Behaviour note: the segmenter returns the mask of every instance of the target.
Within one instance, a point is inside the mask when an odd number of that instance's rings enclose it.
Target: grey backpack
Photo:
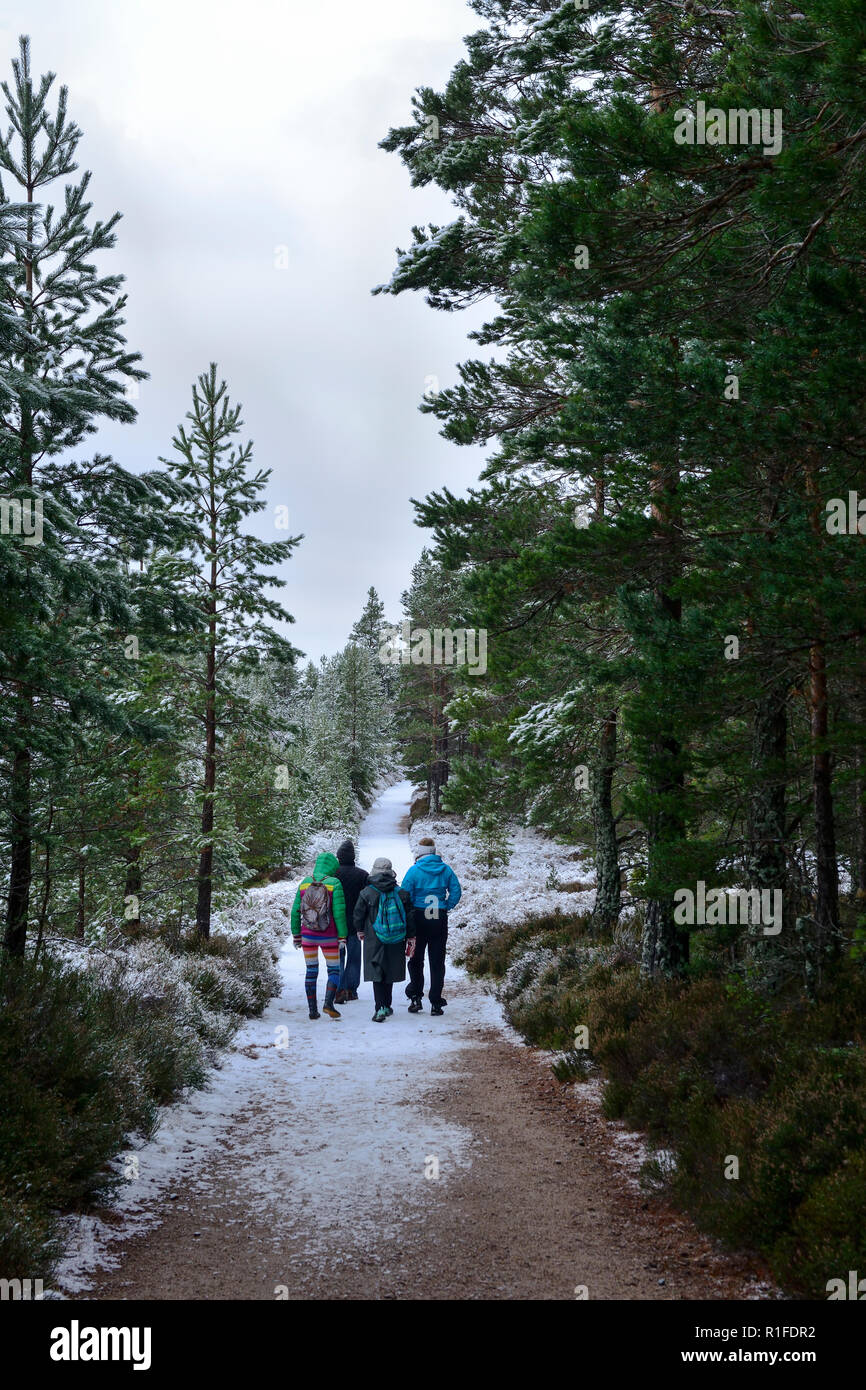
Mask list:
[[[333,921],[331,909],[331,896],[326,885],[319,881],[314,880],[302,891],[301,914],[303,927],[311,933],[326,934],[331,928]]]

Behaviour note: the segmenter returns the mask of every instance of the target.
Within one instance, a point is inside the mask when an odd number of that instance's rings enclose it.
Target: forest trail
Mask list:
[[[509,1036],[494,997],[449,962],[444,1018],[408,1015],[401,986],[395,989],[395,1016],[382,1026],[372,1023],[372,986],[362,983],[360,1001],[342,1007],[342,1021],[307,1020],[302,957],[288,941],[281,962],[285,988],[262,1016],[244,1028],[208,1089],[168,1111],[155,1139],[135,1154],[137,1171],[114,1215],[106,1212],[80,1230],[59,1282],[66,1297],[92,1299],[575,1299],[734,1299],[762,1296],[750,1263],[719,1256],[688,1220],[644,1199],[613,1157],[609,1128],[577,1088],[561,1091],[541,1057]],[[376,853],[389,856],[399,876],[411,861],[406,822],[409,783],[387,790],[362,827],[358,858],[367,867]],[[290,895],[295,885],[278,884],[262,892]]]

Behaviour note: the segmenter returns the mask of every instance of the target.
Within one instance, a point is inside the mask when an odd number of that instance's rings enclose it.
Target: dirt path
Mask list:
[[[103,1213],[96,1246],[74,1251],[67,1268],[66,1295],[94,1299],[574,1299],[582,1287],[590,1299],[736,1299],[762,1296],[758,1267],[719,1256],[687,1220],[644,1198],[615,1159],[614,1132],[578,1087],[560,1088],[538,1055],[505,1035],[498,1005],[479,983],[450,966],[445,1017],[408,1016],[400,988],[395,989],[396,1015],[385,1024],[372,1024],[371,985],[362,985],[362,1000],[344,1007],[342,1021],[308,1021],[303,1001],[302,962],[289,945],[283,958],[284,989],[262,1018],[248,1025],[208,1091],[171,1110],[154,1142],[137,1152],[137,1175],[117,1213]],[[377,811],[379,832],[391,817],[395,838],[405,809],[396,790]]]
[[[423,1176],[436,1154],[406,1147],[401,1184],[354,1161],[350,1117],[323,1115],[308,1140],[325,1164],[343,1164],[346,1185],[333,1220],[311,1196],[307,1219],[277,1193],[262,1205],[262,1190],[272,1170],[262,1130],[266,1123],[272,1139],[282,1117],[256,1103],[254,1089],[248,1106],[217,1141],[193,1191],[184,1189],[164,1203],[162,1225],[124,1243],[119,1268],[99,1280],[87,1297],[99,1299],[248,1299],[301,1298],[572,1299],[583,1284],[590,1299],[755,1298],[754,1269],[744,1261],[721,1258],[685,1219],[645,1199],[632,1188],[609,1152],[609,1129],[592,1108],[566,1095],[541,1069],[535,1056],[486,1027],[425,1092],[421,1107],[470,1136],[456,1163],[440,1159],[439,1180]],[[369,1205],[376,1186],[383,1210],[370,1230]],[[474,988],[463,981],[451,994],[455,1004]],[[293,1129],[291,1093],[286,1089],[286,1133]]]

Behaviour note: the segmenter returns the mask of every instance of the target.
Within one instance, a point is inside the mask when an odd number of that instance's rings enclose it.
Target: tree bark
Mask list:
[[[86,888],[86,857],[79,851],[77,858],[78,866],[78,881],[76,915],[76,938],[82,942],[85,937],[85,910]]]
[[[810,653],[810,723],[812,742],[812,777],[815,826],[817,891],[816,895],[815,918],[824,953],[830,956],[838,955],[839,946],[839,921],[838,878],[834,812],[832,790],[832,760],[828,745],[829,729],[829,702],[824,641],[819,639],[812,647]]]
[[[140,899],[142,883],[141,860],[141,845],[129,847],[126,858],[126,876],[124,890],[124,905],[128,897],[134,897],[139,906],[134,918],[125,919],[127,926],[140,926]]]
[[[787,689],[787,680],[775,683],[757,702],[754,719],[751,765],[754,781],[750,799],[746,869],[749,887],[782,891],[784,929],[792,924],[787,888],[786,821]]]
[[[438,675],[436,665],[431,665],[432,697],[431,742],[431,762],[428,786],[431,813],[438,813],[441,808],[441,791],[443,786],[447,784],[449,769],[449,731],[447,718],[444,713],[444,706],[447,696],[447,675],[443,672]]]
[[[32,830],[31,787],[32,765],[29,744],[32,719],[32,695],[21,685],[17,694],[16,732],[17,740],[10,781],[10,866],[4,944],[11,956],[23,956],[25,952],[32,876]],[[33,488],[33,427],[30,406],[21,402],[21,444],[20,449],[21,479],[25,487]],[[25,279],[29,307],[24,316],[28,329],[32,318],[32,298],[34,283],[34,270],[32,258],[25,261]],[[31,178],[30,154],[26,152],[27,174],[26,200],[31,209],[34,202],[34,185]],[[28,210],[27,229],[29,241],[33,239],[33,214]],[[35,369],[31,357],[26,357],[24,369],[34,375]],[[25,564],[31,564],[30,552],[26,549]]]
[[[856,897],[859,903],[866,902],[866,750],[861,746],[857,752],[857,775],[855,785],[856,804],[855,809],[856,840],[854,858],[854,886]]]
[[[51,866],[51,836],[55,811],[53,795],[49,794],[49,808],[45,839],[45,862],[42,897],[38,921],[38,928],[36,944],[34,950],[34,960],[42,947],[45,928],[47,920],[52,885]]]
[[[13,759],[10,790],[11,836],[10,873],[4,939],[5,948],[14,956],[23,956],[25,952],[32,870],[31,814],[31,758],[29,748],[17,749]],[[19,718],[19,729],[30,721]],[[25,708],[28,703],[26,697],[20,696]]]
[[[621,909],[621,880],[618,856],[618,844],[616,824],[613,812],[612,791],[617,751],[617,724],[618,710],[608,712],[603,724],[599,748],[599,754],[592,781],[592,810],[594,830],[597,879],[597,893],[592,915],[593,925],[602,930],[609,930],[617,922]]]
[[[684,833],[682,748],[674,730],[665,726],[666,715],[661,703],[658,711],[659,733],[650,746],[648,779],[653,805],[647,824],[648,882],[650,886],[643,932],[641,969],[647,975],[682,973],[689,960],[689,933],[674,921],[673,894],[666,890],[662,895],[655,885],[668,875],[668,848],[681,842]],[[670,461],[654,463],[651,481],[651,514],[657,526],[657,541],[661,549],[661,559],[655,593],[663,627],[676,642],[682,615],[680,599],[671,592],[682,566],[679,532],[679,463],[678,448],[675,442]],[[678,339],[671,337],[671,347],[677,361],[680,351]]]
[[[216,703],[217,609],[218,577],[216,552],[217,548],[217,514],[213,470],[214,464],[211,460],[211,569],[208,592],[207,609],[209,621],[206,666],[205,695],[205,754],[203,800],[201,827],[203,845],[200,855],[198,872],[195,934],[202,939],[209,939],[212,905],[214,799],[216,776]]]
[[[653,788],[658,805],[648,822],[648,875],[651,882],[656,875],[663,876],[666,870],[665,853],[668,846],[682,837],[683,825],[679,804],[684,788],[682,773],[679,769],[681,750],[679,742],[671,736],[663,736],[654,745],[659,771]],[[646,976],[681,974],[689,960],[690,939],[688,931],[674,921],[674,904],[672,895],[653,893],[648,899],[642,940],[641,969]]]
[[[199,859],[195,932],[203,939],[209,938],[212,903],[214,800],[216,774],[215,665],[215,656],[213,645],[209,644],[207,667],[205,730],[204,800],[202,809],[201,832],[204,842]]]
[[[816,893],[815,916],[820,951],[829,957],[838,956],[840,943],[838,887],[838,870],[832,786],[832,758],[829,747],[829,695],[826,660],[826,633],[823,618],[816,604],[815,609],[816,630],[809,657],[810,727],[812,750],[812,783],[816,852]],[[813,500],[810,525],[820,545],[827,535],[822,524],[821,491],[817,474],[818,466],[813,455],[808,453],[805,472],[807,493]]]

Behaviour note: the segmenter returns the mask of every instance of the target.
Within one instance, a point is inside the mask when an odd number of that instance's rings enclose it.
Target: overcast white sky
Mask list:
[[[257,464],[272,469],[268,509],[255,529],[279,540],[287,533],[273,529],[274,506],[289,505],[292,531],[307,535],[284,570],[283,601],[296,618],[291,639],[313,658],[341,647],[372,583],[394,617],[425,536],[413,523],[410,500],[446,483],[459,493],[476,479],[484,454],[442,441],[436,420],[417,411],[427,377],[453,382],[456,362],[473,354],[465,334],[485,316],[437,314],[418,294],[372,298],[370,288],[390,277],[396,245],[409,245],[411,224],[449,221],[455,212],[437,189],[413,190],[400,159],[376,148],[390,126],[408,122],[412,91],[422,84],[440,88],[463,51],[461,39],[481,23],[463,0],[76,0],[12,0],[0,8],[0,67],[7,78],[19,33],[31,34],[34,73],[53,70],[70,91],[70,114],[83,129],[79,166],[92,169],[95,213],[123,212],[111,265],[127,276],[129,345],[142,353],[151,379],[141,385],[136,425],[101,430],[94,444],[135,470],[154,465],[186,411],[192,380],[215,359],[243,409]],[[275,267],[276,247],[287,247],[288,270]]]

